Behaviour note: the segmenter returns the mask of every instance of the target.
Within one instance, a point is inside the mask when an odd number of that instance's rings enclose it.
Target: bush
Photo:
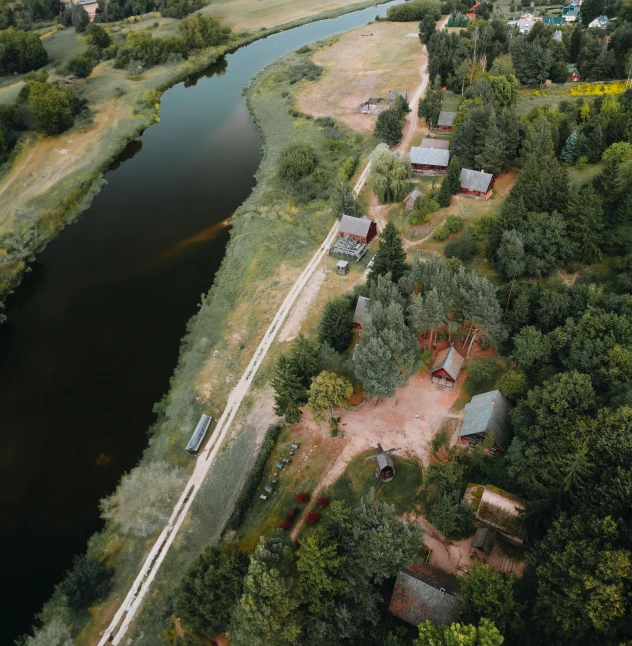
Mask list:
[[[280,154],[278,166],[278,174],[280,178],[291,182],[295,182],[304,178],[312,173],[316,167],[316,157],[312,147],[305,143],[294,143],[287,146]]]
[[[304,79],[311,81],[317,80],[322,75],[323,68],[317,65],[310,59],[304,59],[289,67],[285,74],[286,78],[290,84],[294,84]]]
[[[529,383],[524,373],[518,370],[511,370],[502,377],[499,386],[501,393],[514,404],[520,399],[525,396],[529,390]]]
[[[316,523],[320,518],[320,513],[318,512],[309,512],[306,517],[306,522],[311,525],[312,524]]]
[[[467,229],[464,233],[455,240],[450,241],[445,245],[444,252],[445,256],[449,258],[456,258],[462,261],[470,260],[477,253],[477,245],[471,229]]]
[[[112,39],[104,28],[97,24],[92,23],[87,26],[86,33],[86,39],[89,44],[101,49],[107,49],[112,43]]]
[[[301,504],[305,504],[309,502],[310,500],[310,495],[307,493],[303,492],[296,495],[296,501]]]
[[[39,37],[35,33],[20,31],[10,27],[0,33],[0,76],[24,73],[41,68],[48,63],[48,56]]]
[[[360,158],[356,155],[347,159],[346,159],[340,167],[339,174],[342,179],[348,180],[352,177],[356,170]]]
[[[65,577],[58,587],[59,591],[66,597],[68,606],[73,612],[80,612],[86,609],[96,601],[107,596],[111,589],[111,580],[112,572],[104,563],[100,562],[86,554],[81,556],[75,556],[72,569],[67,572]]]
[[[63,132],[74,125],[74,120],[68,95],[64,92],[46,83],[35,82],[28,85],[28,97],[27,106],[29,111],[35,119],[35,126],[37,130],[48,135],[55,135]]]
[[[287,518],[282,520],[279,524],[279,528],[284,531],[286,531],[290,528],[291,524],[291,521],[287,520]]]
[[[411,2],[390,7],[387,11],[386,16],[387,20],[398,22],[404,22],[421,21],[425,16],[429,14],[436,20],[441,19],[441,3],[437,0],[414,0]]]
[[[468,379],[468,383],[475,388],[477,388],[490,381],[494,375],[497,368],[496,362],[493,358],[489,357],[487,358],[470,360],[467,365]]]
[[[450,233],[456,233],[460,231],[464,225],[462,216],[453,215],[449,215],[446,220],[445,225]]]
[[[588,162],[588,158],[585,156],[581,156],[577,159],[576,166],[578,170],[583,170],[586,166]]]
[[[70,58],[65,67],[66,73],[74,75],[80,78],[87,78],[94,68],[95,64],[92,58],[85,54],[80,54]]]
[[[317,501],[317,506],[322,510],[326,509],[329,505],[329,499],[326,497],[319,497]]]
[[[434,240],[440,242],[446,240],[450,233],[450,232],[445,224],[443,224],[438,227],[434,231],[432,236]]]

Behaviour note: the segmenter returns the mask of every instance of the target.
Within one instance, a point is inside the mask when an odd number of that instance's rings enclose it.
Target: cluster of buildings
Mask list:
[[[394,103],[396,96],[402,96],[405,100],[409,99],[406,91],[394,90],[390,90],[386,99],[378,97],[371,97],[364,102],[359,107],[359,112],[363,114],[379,114],[385,105],[391,105]]]
[[[94,21],[95,16],[99,8],[98,0],[61,0],[62,4],[68,7],[79,6],[83,7],[86,11],[89,17],[91,22]]]
[[[544,25],[560,27],[577,22],[579,17],[582,0],[577,0],[563,7],[561,15],[555,16],[536,16],[530,13],[523,14],[518,20],[511,20],[506,23],[510,26],[514,26],[518,29],[519,33],[524,35],[529,34],[537,22],[542,22]],[[590,22],[588,26],[591,29],[606,29],[611,22],[607,16],[602,15]],[[561,40],[561,31],[558,38],[554,36],[556,40]]]

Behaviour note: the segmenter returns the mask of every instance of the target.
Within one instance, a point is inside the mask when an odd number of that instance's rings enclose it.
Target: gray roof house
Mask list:
[[[493,175],[482,171],[477,171],[469,169],[462,169],[460,176],[460,191],[466,193],[483,196],[489,191],[493,184]]]
[[[471,443],[482,439],[492,432],[495,443],[503,452],[507,451],[512,438],[510,420],[509,418],[512,406],[505,396],[498,390],[488,392],[474,396],[470,402],[464,408],[465,417],[459,433],[461,438],[465,438]]]
[[[420,146],[423,148],[437,148],[449,150],[450,144],[449,140],[442,139],[438,139],[431,137],[427,137],[422,140]]]
[[[339,231],[340,235],[345,234],[364,237],[368,236],[372,221],[365,216],[359,218],[346,215],[343,215],[340,222]]]
[[[367,322],[370,316],[368,309],[368,306],[370,302],[369,298],[359,295],[353,318],[353,322],[355,327],[360,328]]]
[[[451,129],[457,112],[447,112],[441,111],[438,120],[437,125],[439,129],[446,128]]]
[[[390,601],[389,610],[395,616],[415,626],[429,619],[434,625],[445,625],[459,620],[460,600],[458,599],[459,585],[457,577],[427,564],[418,564],[405,569],[398,574],[394,590]]]
[[[402,97],[406,100],[407,100],[407,91],[403,91],[389,90],[387,99],[388,103],[393,103],[398,95]]]
[[[444,169],[448,166],[450,155],[450,151],[445,149],[435,148],[412,147],[410,151],[410,159],[413,169]]]
[[[464,359],[452,345],[439,353],[431,369],[432,382],[437,383],[444,383],[449,386],[453,386],[459,375]]]

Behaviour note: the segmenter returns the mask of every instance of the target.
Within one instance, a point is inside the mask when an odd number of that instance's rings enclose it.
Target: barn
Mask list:
[[[512,438],[510,421],[509,417],[512,408],[511,404],[499,390],[496,390],[474,396],[470,402],[464,406],[464,420],[459,433],[461,444],[472,448],[491,433],[493,440],[493,445],[490,452],[494,454],[503,454],[507,451]]]
[[[437,124],[438,130],[445,132],[452,132],[453,126],[453,122],[456,116],[456,112],[447,112],[441,111],[439,117]]]
[[[431,379],[433,383],[437,383],[441,389],[446,387],[453,388],[458,377],[464,360],[463,356],[459,354],[453,345],[439,352],[431,370]]]
[[[449,162],[450,152],[449,150],[438,148],[425,148],[421,147],[412,147],[410,153],[410,158],[412,170],[426,174],[440,174],[445,172]]]
[[[438,139],[431,137],[427,137],[422,140],[420,146],[423,148],[438,148],[442,149],[449,150],[450,144],[448,140],[442,139]]]
[[[492,189],[494,181],[493,175],[484,172],[467,169],[462,169],[460,177],[460,193],[479,199],[483,199],[487,200],[492,194]]]
[[[340,223],[339,232],[340,237],[350,237],[357,241],[368,245],[377,234],[377,229],[376,224],[365,216],[358,218],[346,215],[343,215]]]

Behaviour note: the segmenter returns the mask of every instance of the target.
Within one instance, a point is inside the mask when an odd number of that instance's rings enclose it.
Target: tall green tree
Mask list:
[[[491,620],[481,619],[478,627],[470,624],[453,623],[449,625],[435,625],[428,620],[418,626],[419,638],[415,640],[414,646],[502,646],[505,640]]]
[[[293,424],[299,421],[301,412],[299,407],[307,402],[307,397],[306,389],[297,375],[293,364],[290,358],[285,354],[280,354],[275,363],[272,385],[275,392],[275,404],[274,411],[276,415],[284,416],[287,423]]]
[[[433,16],[429,12],[419,24],[419,38],[422,45],[427,45],[432,37],[436,31],[436,24]]]
[[[418,109],[418,117],[424,119],[430,128],[436,127],[441,109],[443,94],[441,83],[441,76],[437,75],[434,79],[432,86],[429,86],[423,99],[419,102]]]
[[[310,387],[308,403],[312,412],[315,421],[320,422],[326,418],[325,413],[329,413],[330,421],[335,419],[335,409],[339,408],[345,410],[349,407],[348,401],[353,392],[352,384],[346,379],[327,371],[323,371],[313,379]]]
[[[351,342],[353,334],[353,314],[351,310],[349,300],[343,295],[326,302],[320,322],[318,334],[320,343],[326,343],[335,350],[340,352],[346,350]]]
[[[378,276],[384,276],[389,272],[393,282],[397,283],[403,275],[406,269],[406,255],[403,247],[401,234],[397,230],[395,226],[392,222],[388,222],[380,234],[378,248],[374,257],[372,266],[367,281],[370,284],[376,281]]]
[[[318,354],[318,349],[314,343],[309,340],[301,333],[293,343],[289,356],[291,364],[303,387],[307,391],[311,384],[312,378],[320,372],[321,368],[320,362]]]
[[[394,145],[401,141],[403,130],[403,121],[399,113],[391,108],[390,108],[379,113],[376,122],[374,133],[375,138],[382,142],[390,145]]]
[[[71,110],[68,95],[64,92],[53,87],[47,83],[31,82],[27,105],[30,113],[34,116],[37,130],[49,135],[58,135],[74,125],[74,120]]]
[[[397,151],[389,151],[387,144],[379,144],[369,157],[371,165],[368,180],[368,184],[383,203],[402,200],[409,189],[409,179],[411,175],[410,161],[408,157],[401,158]]]
[[[344,215],[355,217],[362,217],[362,210],[358,200],[355,196],[352,188],[348,181],[344,180],[340,180],[333,185],[330,198],[333,213],[340,219]]]

